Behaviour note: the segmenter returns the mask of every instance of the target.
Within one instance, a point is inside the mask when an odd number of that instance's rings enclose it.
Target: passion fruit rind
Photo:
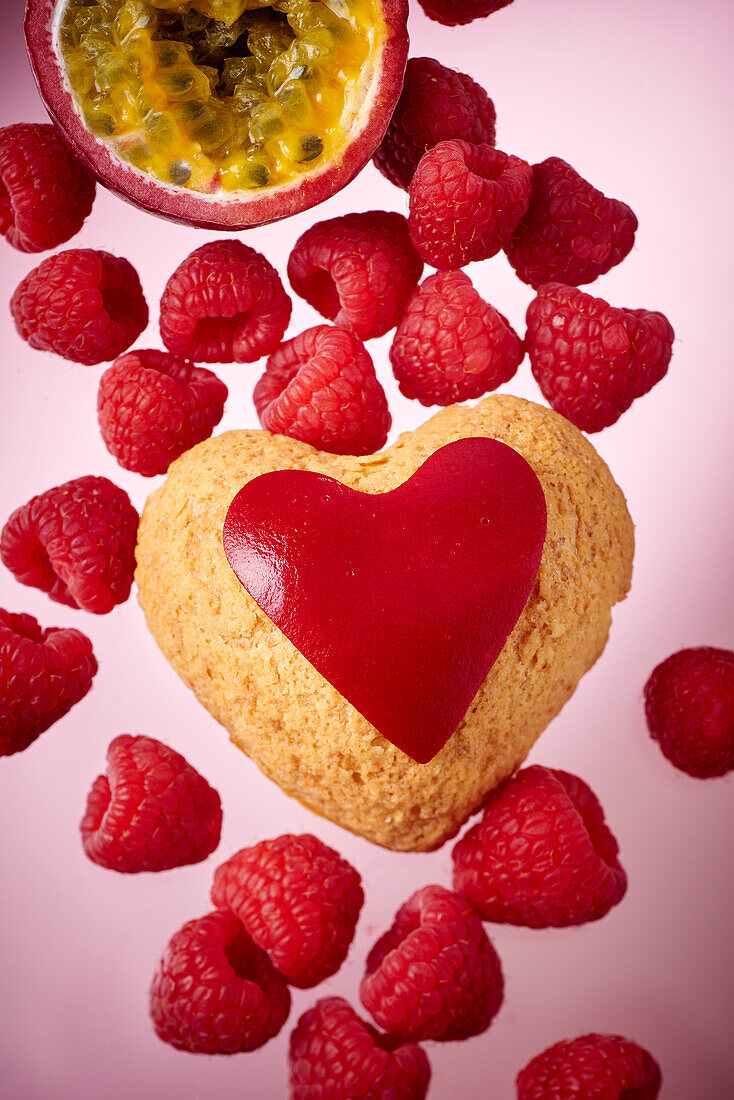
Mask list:
[[[168,218],[210,228],[248,228],[307,209],[339,190],[363,167],[382,138],[400,92],[408,50],[406,0],[26,0],[26,36],[36,79],[47,107],[75,150],[104,184],[131,201]]]

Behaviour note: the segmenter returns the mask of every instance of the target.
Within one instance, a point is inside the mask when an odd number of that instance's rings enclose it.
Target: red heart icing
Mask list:
[[[325,475],[297,469],[264,473],[244,486],[231,503],[224,523],[223,544],[231,568],[258,605],[305,657],[383,736],[420,764],[431,760],[455,731],[524,608],[538,573],[546,530],[546,505],[541,485],[530,466],[515,450],[493,439],[464,438],[444,446],[430,456],[410,478],[392,491],[379,494],[359,492]]]

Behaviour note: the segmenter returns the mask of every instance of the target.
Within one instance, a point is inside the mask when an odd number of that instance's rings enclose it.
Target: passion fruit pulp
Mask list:
[[[406,0],[26,0],[26,36],[34,72],[47,108],[77,153],[104,184],[131,201],[164,217],[212,228],[246,228],[305,210],[335,193],[363,167],[379,144],[400,94],[408,48]]]

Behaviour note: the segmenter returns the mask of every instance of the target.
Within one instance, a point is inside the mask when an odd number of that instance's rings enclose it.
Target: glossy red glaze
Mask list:
[[[284,185],[253,191],[207,194],[168,185],[121,159],[115,151],[89,130],[75,105],[58,46],[58,25],[66,0],[25,0],[25,36],[33,73],[45,106],[73,150],[103,185],[132,203],[170,220],[211,229],[244,229],[283,218],[315,206],[340,190],[365,166],[381,141],[401,92],[408,52],[407,0],[379,0],[387,30],[364,106],[350,132],[349,142],[339,159],[306,173]]]
[[[541,485],[528,463],[515,450],[493,439],[469,438],[449,443],[430,456],[408,481],[388,493],[372,494],[356,491],[324,475],[302,470],[279,470],[255,478],[239,492],[228,509],[223,532],[224,549],[232,569],[260,607],[321,674],[387,739],[420,764],[431,760],[457,728],[523,610],[537,577],[546,531],[546,505]]]

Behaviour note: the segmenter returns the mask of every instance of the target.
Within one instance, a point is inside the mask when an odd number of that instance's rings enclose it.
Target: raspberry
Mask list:
[[[0,129],[0,233],[18,250],[29,253],[44,251],[62,244],[78,233],[91,210],[95,194],[95,180],[71,153],[53,126],[48,124],[15,124]]]
[[[647,393],[667,373],[675,333],[664,315],[658,312],[617,308],[574,288],[555,283],[543,284],[528,308],[526,344],[530,355],[533,374],[549,404],[583,431],[596,432],[615,423],[637,398]]]
[[[77,630],[52,627],[43,630],[35,618],[25,614],[13,614],[0,608],[0,756],[6,756],[24,750],[42,733],[62,717],[88,693],[98,666],[89,639]]]
[[[558,1042],[535,1057],[517,1076],[517,1100],[566,1100],[572,1096],[575,1100],[621,1100],[628,1097],[637,1100],[655,1100],[661,1088],[661,1073],[658,1064],[648,1052],[633,1042],[620,1036],[592,1034]]]
[[[476,19],[486,17],[508,6],[514,0],[418,0],[428,18],[446,26],[466,25]]]
[[[50,256],[28,274],[17,288],[11,301],[11,310],[18,333],[35,349],[53,352],[64,358],[87,365],[112,360],[132,344],[147,326],[149,314],[137,273],[128,261],[105,252],[86,249],[73,249]]]
[[[467,142],[455,140],[439,143],[421,159],[410,185],[410,238],[422,259],[438,269],[459,268],[470,262],[488,258],[498,253],[508,241],[530,200],[532,170],[527,162],[499,151],[489,144],[472,145]]]
[[[483,928],[479,917],[467,900],[439,886],[426,886],[414,894],[398,911],[391,929],[379,939],[370,952],[361,989],[361,1001],[381,1027],[413,1040],[451,1040],[468,1038],[486,1030],[502,1003],[504,983],[499,959]]]
[[[603,811],[593,791],[579,778],[565,772],[535,765],[524,769],[490,795],[481,821],[467,832],[454,848],[454,889],[469,899],[485,920],[537,928],[573,926],[602,918],[626,893],[627,878],[619,863],[617,843],[604,821]]]
[[[86,811],[80,826],[84,850],[92,861],[108,869],[126,873],[163,870],[204,861],[216,848],[220,838],[222,815],[220,796],[181,755],[157,740],[143,736],[121,735],[112,740],[107,752],[108,770],[94,781],[88,797]]]
[[[440,142],[457,138],[476,144],[494,144],[496,115],[494,106],[484,89],[467,75],[447,68],[434,59],[422,57],[408,59],[402,93],[385,135],[373,158],[377,168],[394,184],[408,190],[414,172],[424,153]]]
[[[234,916],[226,912],[213,912],[201,918],[187,922],[170,940],[155,972],[150,991],[150,1012],[158,1038],[177,1048],[194,1053],[229,1054],[257,1049],[280,1031],[290,1012],[290,993],[287,985],[274,969],[264,953],[255,946]]]
[[[503,315],[482,300],[467,275],[459,270],[437,274],[426,279],[413,296],[398,327],[390,352],[391,363],[401,391],[407,397],[416,399],[424,405],[447,405],[479,396],[510,380],[525,355],[522,343]]]
[[[160,304],[160,331],[165,346],[172,352],[198,362],[253,362],[277,349],[290,320],[291,302],[274,267],[258,252],[237,240],[217,240],[203,245],[190,254],[179,266],[167,282]]]
[[[368,1024],[361,1020],[348,1003],[340,997],[322,998],[301,1016],[290,1040],[290,1100],[425,1100],[430,1079],[430,1065],[423,1049],[413,1043],[402,1043],[393,1036],[379,1034]]]
[[[288,276],[294,290],[325,317],[364,340],[383,335],[397,324],[407,301],[417,284],[424,267],[410,241],[406,219],[399,213],[371,211],[366,213],[350,214],[318,223],[305,232],[296,243],[288,261]]]
[[[338,454],[372,454],[385,444],[391,420],[384,391],[376,376],[372,359],[359,339],[348,331],[322,324],[307,330],[284,344],[269,358],[265,372],[254,387],[253,400],[262,425],[266,430],[298,439],[322,450]]]
[[[520,279],[537,289],[544,282],[558,282],[575,286],[592,282],[622,261],[633,248],[638,222],[632,210],[624,202],[608,198],[594,188],[561,158],[552,157],[533,166],[532,193],[529,206],[505,248],[507,256]]]
[[[696,778],[719,777],[734,769],[734,651],[711,647],[682,649],[673,654],[655,668],[645,687],[645,711],[648,728],[653,739],[657,741],[663,753],[678,768]]]
[[[13,512],[0,534],[0,559],[20,583],[38,588],[57,602],[97,614],[105,614],[128,599],[133,579],[138,515],[126,493],[105,478],[86,475],[39,494]]]
[[[196,444],[209,437],[221,419],[228,394],[227,387],[211,372],[173,354],[152,350],[139,350],[120,356],[102,376],[98,394],[98,415],[102,436],[107,448],[121,466],[149,477],[166,472],[171,462]]]
[[[313,986],[336,972],[346,958],[364,898],[359,874],[333,850],[313,836],[305,834],[300,836],[286,835],[240,850],[216,870],[211,895],[212,903],[219,908],[229,909],[242,923],[254,942],[268,954],[274,966],[292,984],[301,988]]]

